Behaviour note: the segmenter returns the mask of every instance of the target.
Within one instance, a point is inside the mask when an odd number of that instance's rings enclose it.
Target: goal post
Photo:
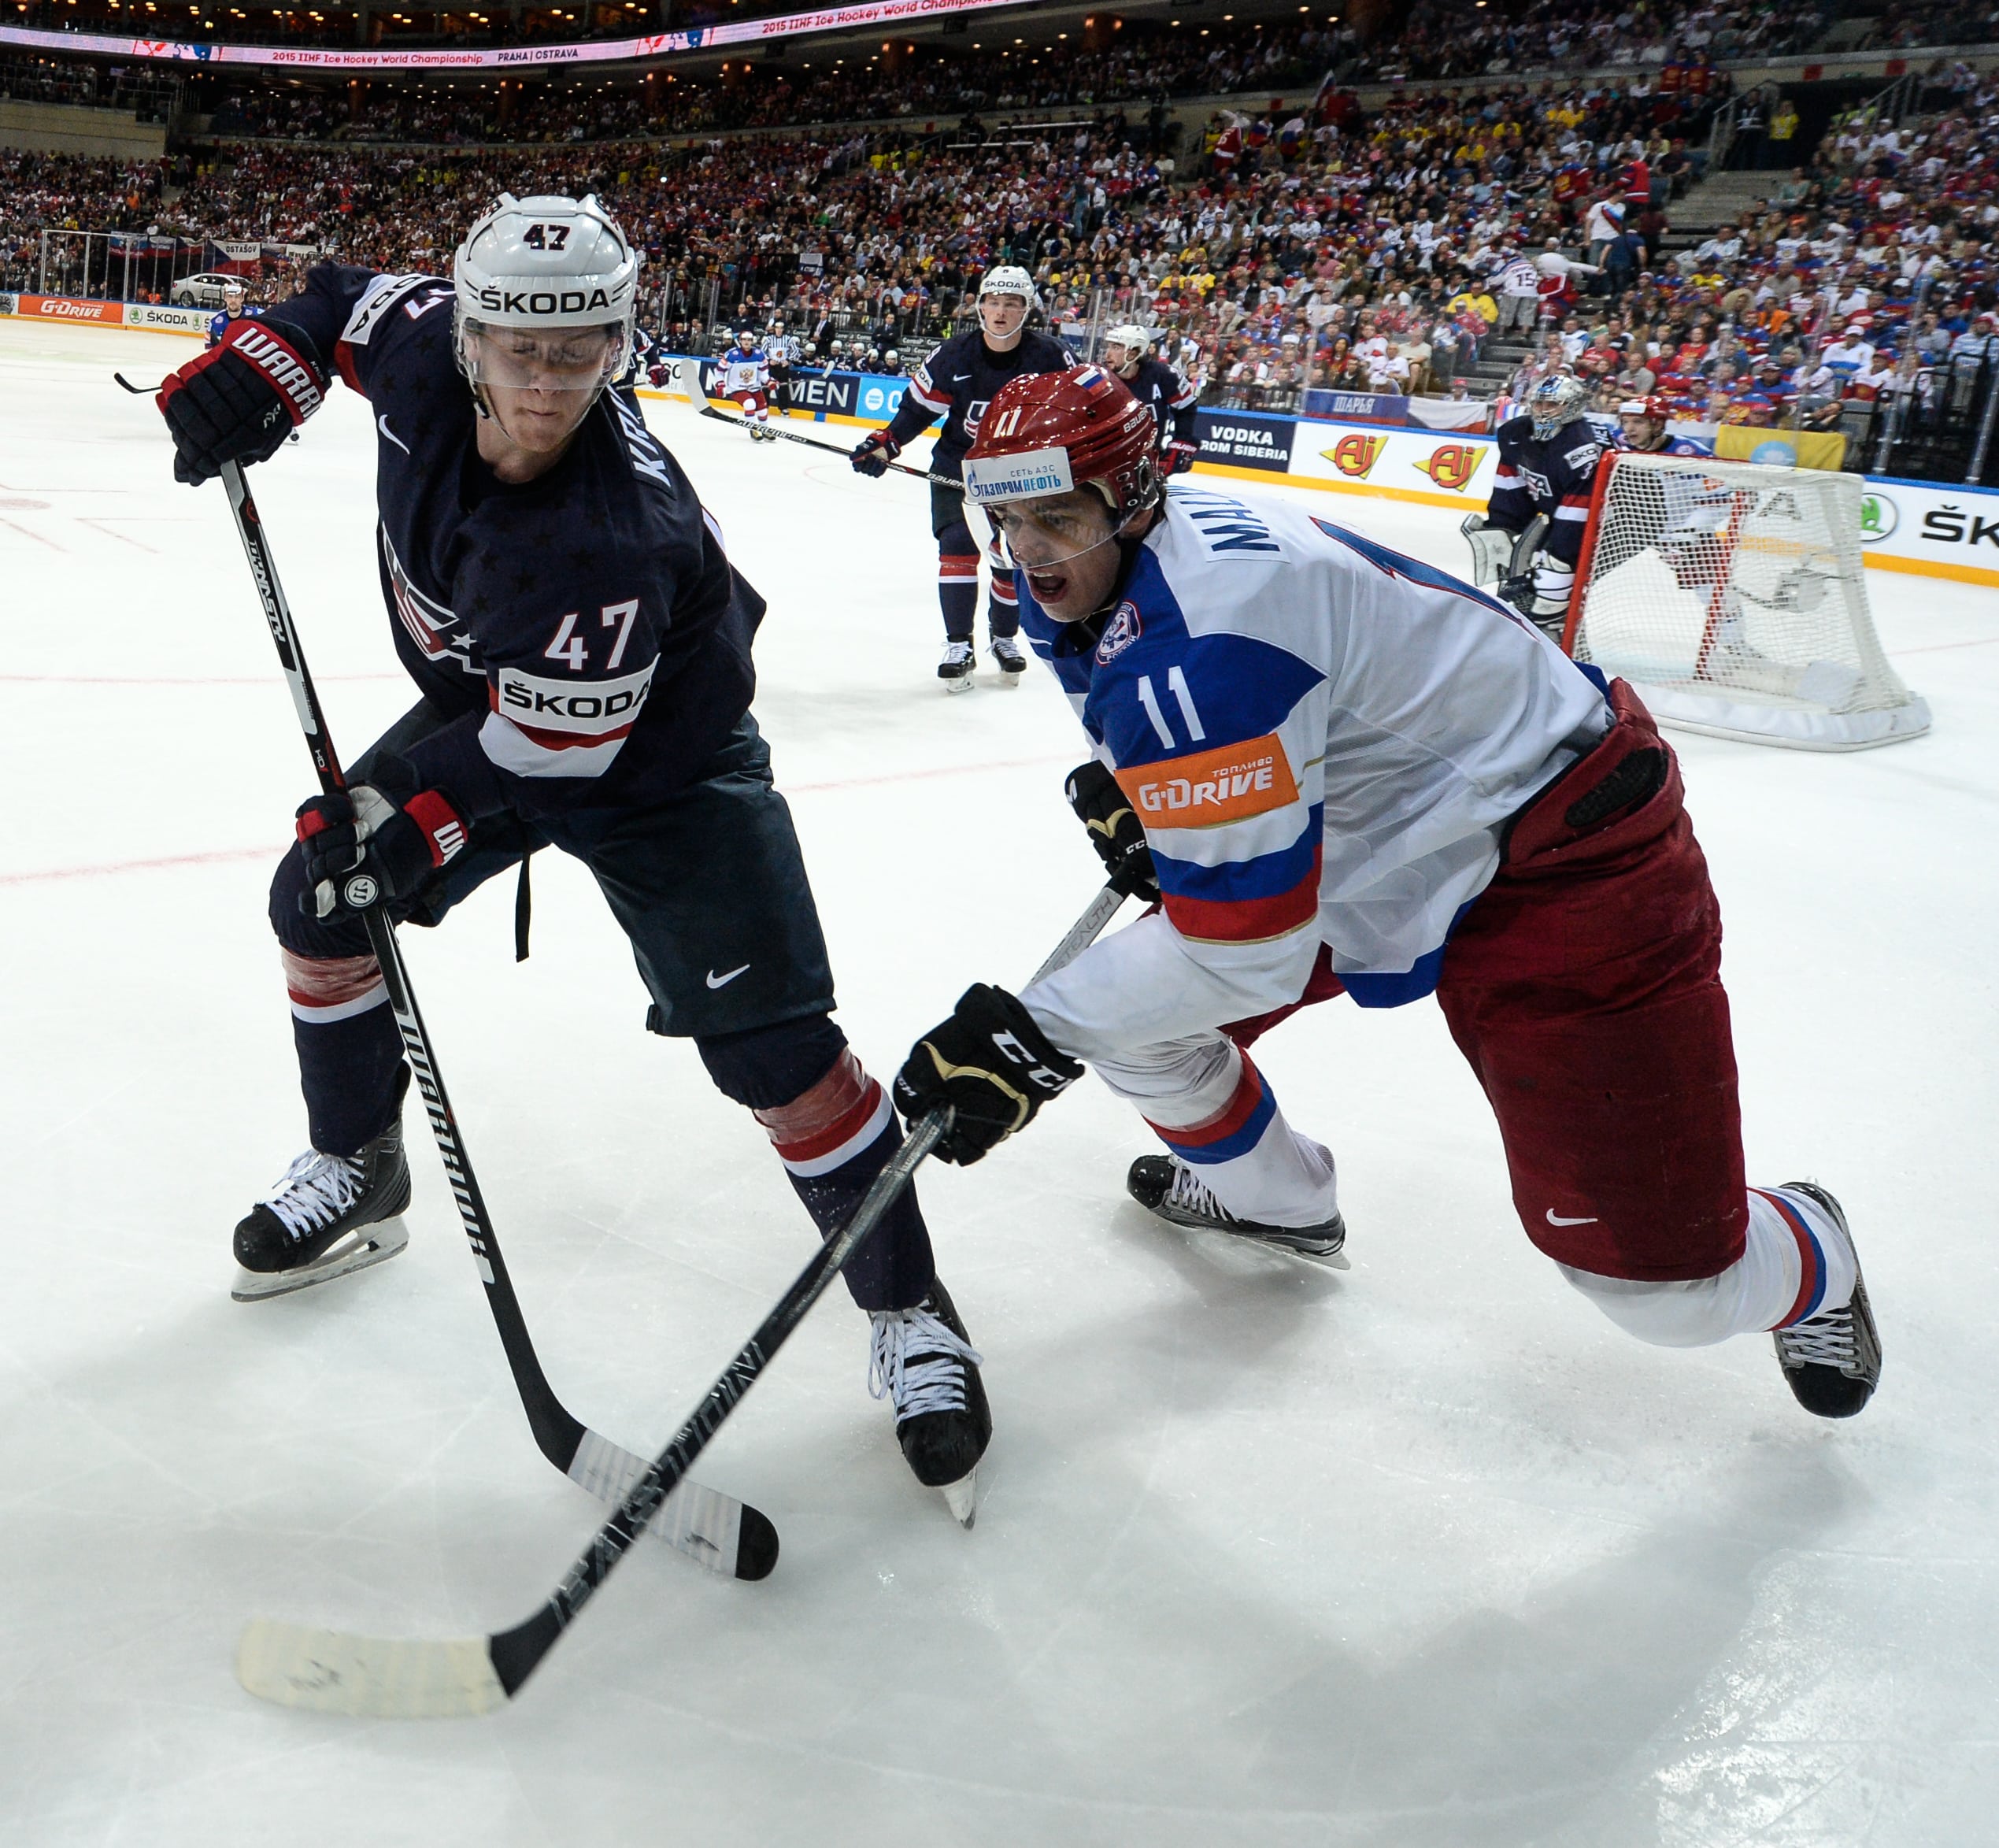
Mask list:
[[[1631,682],[1661,723],[1712,735],[1802,749],[1848,751],[1897,741],[1927,731],[1931,714],[1889,665],[1872,624],[1860,549],[1860,480],[1848,474],[1689,457],[1615,450],[1604,458],[1596,480],[1563,643],[1572,656]]]

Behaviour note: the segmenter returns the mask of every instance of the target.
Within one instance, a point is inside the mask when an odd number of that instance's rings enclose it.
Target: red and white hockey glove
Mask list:
[[[1163,461],[1164,472],[1169,476],[1179,475],[1191,469],[1198,455],[1198,443],[1187,439],[1174,439],[1168,443],[1164,450]]]
[[[221,343],[168,376],[155,399],[176,443],[176,480],[191,486],[214,477],[225,462],[254,463],[266,460],[324,400],[325,375],[302,336],[268,320],[245,317],[235,321]]]
[[[901,446],[885,428],[871,431],[850,453],[850,464],[857,472],[872,477],[880,477],[887,472],[888,463],[901,454]]]
[[[379,902],[409,898],[467,844],[468,828],[446,798],[435,789],[419,791],[399,806],[372,786],[363,784],[310,799],[297,810],[297,835],[309,888],[298,898],[303,914],[324,920],[342,912],[362,912]]]

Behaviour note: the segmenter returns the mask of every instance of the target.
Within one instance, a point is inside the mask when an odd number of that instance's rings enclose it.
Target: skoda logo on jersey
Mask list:
[[[1131,600],[1121,601],[1106,624],[1099,641],[1094,657],[1099,665],[1107,665],[1140,638],[1143,628],[1138,609]]]
[[[356,875],[347,882],[344,894],[346,904],[354,909],[365,909],[376,902],[379,896],[378,881],[372,876],[363,873]]]

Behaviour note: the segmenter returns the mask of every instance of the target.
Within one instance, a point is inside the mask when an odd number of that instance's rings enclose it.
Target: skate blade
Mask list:
[[[231,1300],[246,1302],[262,1300],[307,1289],[384,1261],[402,1252],[409,1244],[409,1232],[399,1219],[362,1228],[313,1265],[291,1272],[255,1273],[239,1267]]]
[[[975,1465],[972,1471],[956,1482],[940,1486],[940,1491],[952,1515],[962,1528],[969,1530],[975,1524],[978,1471]]]
[[[1352,1268],[1342,1248],[1328,1252],[1316,1252],[1285,1241],[1219,1228],[1206,1222],[1186,1218],[1157,1209],[1150,1209],[1156,1217],[1182,1230],[1225,1241],[1231,1245],[1276,1252],[1324,1268],[1347,1272]]]
[[[999,671],[998,686],[1001,690],[1010,691],[1017,687],[1024,677],[1024,669],[1012,670],[1001,667]]]
[[[959,694],[968,691],[972,686],[972,676],[969,672],[962,676],[942,680],[943,690],[946,694]]]

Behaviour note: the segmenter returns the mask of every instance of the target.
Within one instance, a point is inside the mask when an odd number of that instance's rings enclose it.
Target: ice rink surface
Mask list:
[[[1122,1172],[1149,1135],[1092,1080],[980,1168],[921,1177],[942,1268],[983,1353],[997,1426],[974,1532],[911,1481],[865,1383],[865,1323],[836,1289],[727,1426],[697,1473],[772,1514],[784,1551],[762,1584],[720,1583],[650,1546],[632,1555],[511,1709],[479,1722],[360,1725],[261,1705],[231,1676],[237,1631],[255,1613],[387,1635],[461,1635],[515,1623],[545,1597],[599,1518],[535,1453],[420,1117],[411,1110],[412,1244],[392,1265],[289,1300],[233,1304],[228,1231],[305,1141],[265,887],[312,778],[220,488],[176,487],[161,421],[109,375],[154,380],[194,350],[168,337],[0,324],[1,760],[7,1275],[0,1308],[0,1839],[24,1848],[320,1844],[1028,1843],[1932,1848],[1993,1840],[1999,1796],[1999,1472],[1995,1472],[1993,917],[1999,906],[1999,593],[1872,573],[1875,614],[1891,659],[1934,707],[1931,737],[1847,757],[1680,738],[1692,811],[1723,901],[1753,1179],[1819,1176],[1845,1200],[1866,1265],[1886,1350],[1881,1392],[1850,1426],[1816,1423],[1791,1402],[1766,1339],[1671,1354],[1620,1337],[1530,1248],[1512,1216],[1495,1129],[1434,1007],[1309,1013],[1258,1048],[1291,1117],[1338,1154],[1353,1270],[1342,1276],[1174,1234],[1124,1199]],[[942,698],[926,490],[648,405],[768,599],[757,705],[813,869],[850,1037],[881,1076],[973,979],[1018,983],[1094,891],[1096,865],[1059,791],[1079,737],[1051,681]],[[420,997],[547,1373],[579,1417],[650,1455],[809,1254],[809,1228],[754,1123],[711,1090],[689,1046],[650,1037],[627,948],[581,869],[542,855],[531,961],[512,962],[510,881],[405,943]],[[372,565],[370,419],[346,392],[253,481],[342,749],[350,758],[406,705]],[[1332,515],[1453,570],[1463,563],[1452,514],[1320,495]]]

